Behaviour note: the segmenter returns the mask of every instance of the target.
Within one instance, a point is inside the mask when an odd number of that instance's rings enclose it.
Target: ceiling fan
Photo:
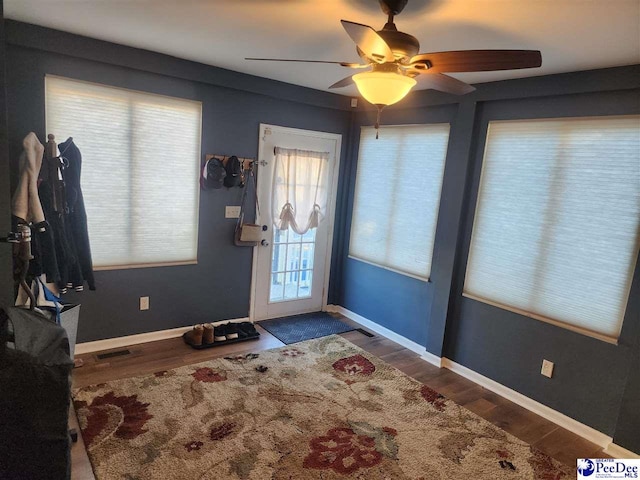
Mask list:
[[[359,91],[366,100],[377,106],[379,111],[385,106],[393,104],[403,99],[418,82],[428,88],[458,95],[470,93],[475,87],[443,73],[506,70],[541,67],[541,52],[536,50],[469,50],[432,53],[419,53],[420,44],[414,36],[397,30],[393,17],[401,13],[409,0],[379,0],[382,10],[388,17],[387,22],[379,32],[367,25],[341,20],[343,27],[357,46],[357,51],[364,63],[337,62],[331,61],[255,58],[245,58],[249,60],[338,64],[351,69],[368,69],[367,71],[349,76],[333,84],[328,88],[341,88],[355,83]]]
[[[360,90],[360,82],[373,74],[382,74],[381,78],[397,78],[396,83],[409,86],[400,98],[388,91],[385,105],[390,105],[402,99],[416,83],[416,78],[429,88],[459,95],[472,92],[475,88],[442,72],[476,72],[538,67],[543,63],[539,50],[466,50],[432,53],[418,53],[421,45],[414,36],[398,30],[393,20],[405,7],[409,0],[379,0],[382,11],[389,17],[383,29],[376,31],[368,25],[341,20],[343,27],[357,46],[356,50],[365,63],[335,62],[319,60],[294,60],[271,58],[248,58],[244,60],[262,60],[280,62],[334,63],[349,68],[369,68],[369,71],[347,77],[333,84],[329,88],[345,87],[355,82]],[[374,95],[369,99],[364,89],[359,91],[370,103],[379,104],[379,95]],[[393,93],[404,90],[397,87]]]

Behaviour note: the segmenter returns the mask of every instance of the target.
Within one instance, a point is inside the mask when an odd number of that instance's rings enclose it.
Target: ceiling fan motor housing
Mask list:
[[[403,63],[408,61],[409,59],[418,54],[420,47],[419,41],[414,36],[397,30],[394,24],[387,24],[383,29],[377,32],[380,37],[385,41],[392,51],[396,60]]]

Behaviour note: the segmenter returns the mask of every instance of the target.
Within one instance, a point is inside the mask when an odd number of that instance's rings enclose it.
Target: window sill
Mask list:
[[[614,345],[618,345],[618,339],[596,332],[583,328],[569,324],[533,313],[518,309],[518,308],[508,306],[466,293],[462,293],[463,297],[489,305],[514,313],[562,328]]]
[[[178,266],[193,265],[197,265],[197,259],[192,261],[166,262],[151,263],[143,264],[113,265],[115,266],[97,266],[92,269],[95,271],[105,271],[120,270],[135,269],[144,268],[165,267]]]
[[[354,260],[386,270],[408,277],[418,280],[425,283],[431,283],[430,277],[423,277],[386,266],[379,264],[366,260],[350,255],[348,255],[348,258]]]

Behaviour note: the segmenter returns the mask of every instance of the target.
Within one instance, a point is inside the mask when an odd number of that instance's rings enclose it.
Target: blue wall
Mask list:
[[[640,67],[632,66],[476,85],[479,89],[472,94],[457,98],[430,92],[416,92],[396,106],[383,112],[383,124],[404,124],[449,121],[452,125],[437,226],[431,281],[426,283],[348,258],[349,233],[357,163],[358,137],[354,135],[342,200],[346,205],[339,224],[342,245],[333,275],[335,302],[423,346],[431,353],[448,358],[609,435],[631,450],[640,451],[640,435],[628,425],[638,425],[640,414],[638,369],[631,366],[638,361],[637,344],[640,327],[640,260],[637,267],[619,345],[613,345],[463,297],[462,290],[487,126],[489,120],[573,116],[640,114]],[[373,112],[359,110],[354,119],[354,129],[374,123]],[[539,374],[543,357],[556,363],[554,378],[550,380]]]
[[[633,300],[629,304],[622,334],[617,346],[463,297],[462,290],[476,202],[488,122],[494,120],[531,118],[618,115],[640,113],[637,102],[638,91],[621,91],[529,99],[485,102],[478,119],[479,131],[471,167],[471,180],[461,232],[462,244],[459,253],[459,267],[455,275],[454,308],[447,323],[444,350],[447,357],[597,429],[608,434],[613,434],[630,361],[630,346],[634,345],[638,329],[637,306]],[[539,370],[543,357],[556,363],[554,377],[551,381],[540,375]],[[593,386],[598,386],[596,395]]]
[[[357,150],[361,126],[370,125],[376,120],[373,112],[360,112],[354,121],[348,170],[344,178],[349,190],[338,200],[347,204],[341,224],[345,246],[341,253],[343,257],[341,281],[334,302],[422,345],[427,345],[427,326],[433,293],[433,284],[388,270],[348,257],[348,241],[350,237],[351,217],[357,169]],[[457,109],[454,104],[425,109],[407,111],[390,109],[384,111],[383,122],[389,124],[454,123]],[[454,124],[451,131],[455,130]],[[389,168],[394,168],[390,163]]]
[[[23,137],[30,131],[35,131],[42,141],[47,137],[44,124],[44,75],[51,74],[132,89],[201,101],[203,105],[202,154],[213,153],[251,157],[257,157],[260,122],[339,134],[348,139],[351,116],[348,98],[242,74],[149,52],[16,22],[7,22],[9,145],[14,177]],[[200,192],[198,265],[103,271],[96,272],[97,292],[67,293],[65,301],[81,303],[82,312],[77,341],[82,342],[192,325],[198,323],[248,316],[253,249],[235,247],[232,242],[235,219],[224,219],[224,206],[240,204],[241,189],[223,189]],[[139,296],[150,295],[151,310],[141,312],[138,307]],[[172,168],[158,164],[155,168]]]
[[[640,338],[636,338],[636,344],[635,351],[632,355],[632,359],[629,367],[629,371],[615,432],[614,433],[614,439],[616,443],[636,452],[640,452],[640,416],[638,412],[640,409]]]

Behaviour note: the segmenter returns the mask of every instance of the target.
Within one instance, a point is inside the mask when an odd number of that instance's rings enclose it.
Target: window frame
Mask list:
[[[43,85],[45,131],[49,132],[47,109],[47,80],[52,79],[84,84],[106,89],[152,97],[166,98],[171,101],[190,103],[198,107],[199,112],[198,133],[197,131],[198,144],[195,150],[199,153],[196,163],[196,171],[201,172],[202,164],[203,101],[188,98],[151,92],[85,80],[53,74],[45,74]],[[199,231],[201,200],[201,190],[198,178],[194,178],[196,199],[195,206],[195,221],[193,233],[194,237],[195,259],[172,261],[164,261],[93,266],[93,271],[110,271],[162,267],[198,265],[199,252]]]
[[[423,276],[369,260],[357,256],[351,253],[351,249],[353,229],[353,214],[356,204],[356,195],[358,184],[358,168],[360,168],[359,162],[356,162],[356,166],[350,222],[349,223],[349,242],[347,252],[347,258],[353,260],[382,269],[429,284],[432,283],[431,277],[433,270],[433,261],[435,257],[437,231],[438,227],[444,182],[451,137],[452,125],[452,121],[438,121],[434,122],[402,124],[384,125],[381,129],[388,128],[419,127],[438,126],[446,125],[448,127],[446,151],[442,169],[442,177],[440,181],[440,192],[438,198],[438,204],[436,208],[434,228],[433,248],[431,252],[431,262],[429,275]],[[362,131],[365,129],[375,128],[370,125],[361,125],[358,140],[358,159],[359,159]]]
[[[627,293],[627,298],[618,335],[615,338],[587,328],[578,326],[491,300],[465,292],[465,287],[468,270],[468,263],[471,253],[472,245],[477,218],[479,201],[482,190],[482,182],[485,171],[485,160],[487,155],[490,126],[493,123],[544,122],[598,119],[610,119],[636,117],[640,117],[640,113],[619,113],[609,115],[603,114],[542,116],[532,116],[513,118],[508,117],[490,118],[485,119],[479,132],[481,138],[479,145],[483,149],[475,154],[480,157],[474,165],[480,170],[479,174],[474,174],[473,185],[469,192],[470,198],[468,205],[469,220],[462,227],[465,233],[465,247],[462,252],[465,256],[461,273],[460,286],[460,296],[465,298],[529,318],[617,346],[622,336],[629,307],[635,273],[640,263],[640,227],[637,233],[635,248],[636,252],[633,262],[629,267],[631,273]]]

